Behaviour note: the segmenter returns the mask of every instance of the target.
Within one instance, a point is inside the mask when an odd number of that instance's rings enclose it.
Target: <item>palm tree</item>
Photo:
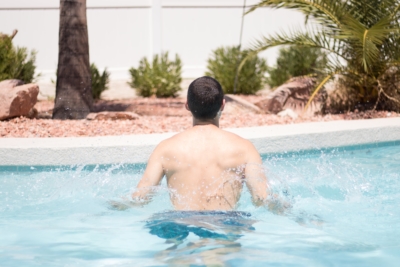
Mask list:
[[[53,113],[53,119],[81,119],[85,118],[92,108],[93,103],[93,99],[91,91],[91,77],[89,59],[89,52],[88,35],[86,13],[86,0],[60,0],[60,15],[59,38],[59,53],[57,75],[56,92],[55,105]]]
[[[352,89],[357,91],[357,102],[368,103],[375,101],[375,109],[378,104],[388,100],[400,104],[400,91],[395,90],[394,93],[398,92],[398,95],[391,95],[394,91],[384,85],[389,73],[399,77],[400,52],[399,19],[400,0],[263,0],[251,8],[247,13],[251,12],[258,8],[263,7],[295,9],[306,15],[306,31],[293,29],[289,32],[284,32],[264,37],[254,42],[251,48],[250,56],[272,47],[283,45],[293,45],[325,49],[331,56],[327,66],[325,78],[319,84],[310,98],[309,103],[325,84],[337,74],[344,76],[351,84]]]

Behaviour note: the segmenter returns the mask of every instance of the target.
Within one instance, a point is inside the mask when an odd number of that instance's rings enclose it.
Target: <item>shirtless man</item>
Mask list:
[[[232,133],[219,129],[219,120],[225,104],[222,88],[218,81],[210,77],[201,77],[191,83],[188,90],[186,108],[193,114],[193,127],[168,139],[161,142],[156,148],[149,159],[147,167],[132,197],[135,203],[149,202],[155,186],[159,185],[165,174],[168,186],[171,191],[171,200],[176,210],[192,210],[196,211],[209,210],[234,210],[240,197],[244,182],[251,193],[253,202],[255,206],[265,205],[271,209],[277,205],[269,196],[269,191],[260,156],[252,143]]]

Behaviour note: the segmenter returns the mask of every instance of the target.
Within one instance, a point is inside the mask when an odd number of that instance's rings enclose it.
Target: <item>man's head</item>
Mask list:
[[[206,76],[197,79],[192,82],[189,86],[187,97],[187,107],[191,112],[196,119],[206,120],[215,118],[223,105],[224,94],[223,93],[222,88],[218,81],[213,78]]]

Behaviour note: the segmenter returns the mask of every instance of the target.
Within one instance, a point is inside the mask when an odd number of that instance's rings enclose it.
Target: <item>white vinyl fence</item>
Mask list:
[[[183,77],[189,79],[203,75],[206,69],[207,60],[213,50],[221,46],[239,45],[240,29],[244,0],[87,0],[87,9],[90,51],[90,60],[95,63],[101,69],[106,67],[111,73],[112,85],[126,87],[126,82],[129,78],[128,69],[133,66],[137,66],[141,58],[165,51],[169,51],[172,56],[176,53],[181,57],[183,64]],[[11,33],[15,28],[19,31],[14,40],[15,45],[24,46],[37,51],[37,69],[41,74],[39,81],[42,90],[54,90],[54,86],[50,81],[55,79],[55,71],[57,66],[58,50],[59,0],[0,0],[0,32]],[[279,31],[304,26],[304,18],[299,12],[262,8],[245,16],[242,43],[243,48],[248,47],[254,39]],[[261,54],[271,64],[275,64],[277,53],[277,47]],[[247,6],[253,5],[259,1],[247,0]]]

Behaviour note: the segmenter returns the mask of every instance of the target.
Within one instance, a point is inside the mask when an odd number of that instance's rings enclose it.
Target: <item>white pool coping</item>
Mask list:
[[[45,166],[60,165],[138,163],[145,163],[156,145],[161,141],[174,135],[175,133],[157,134],[95,137],[55,138],[0,138],[0,166]],[[318,122],[243,128],[225,129],[251,141],[255,146],[260,154],[288,152],[295,151],[337,147],[396,141],[400,141],[400,118],[379,119],[344,121]]]

